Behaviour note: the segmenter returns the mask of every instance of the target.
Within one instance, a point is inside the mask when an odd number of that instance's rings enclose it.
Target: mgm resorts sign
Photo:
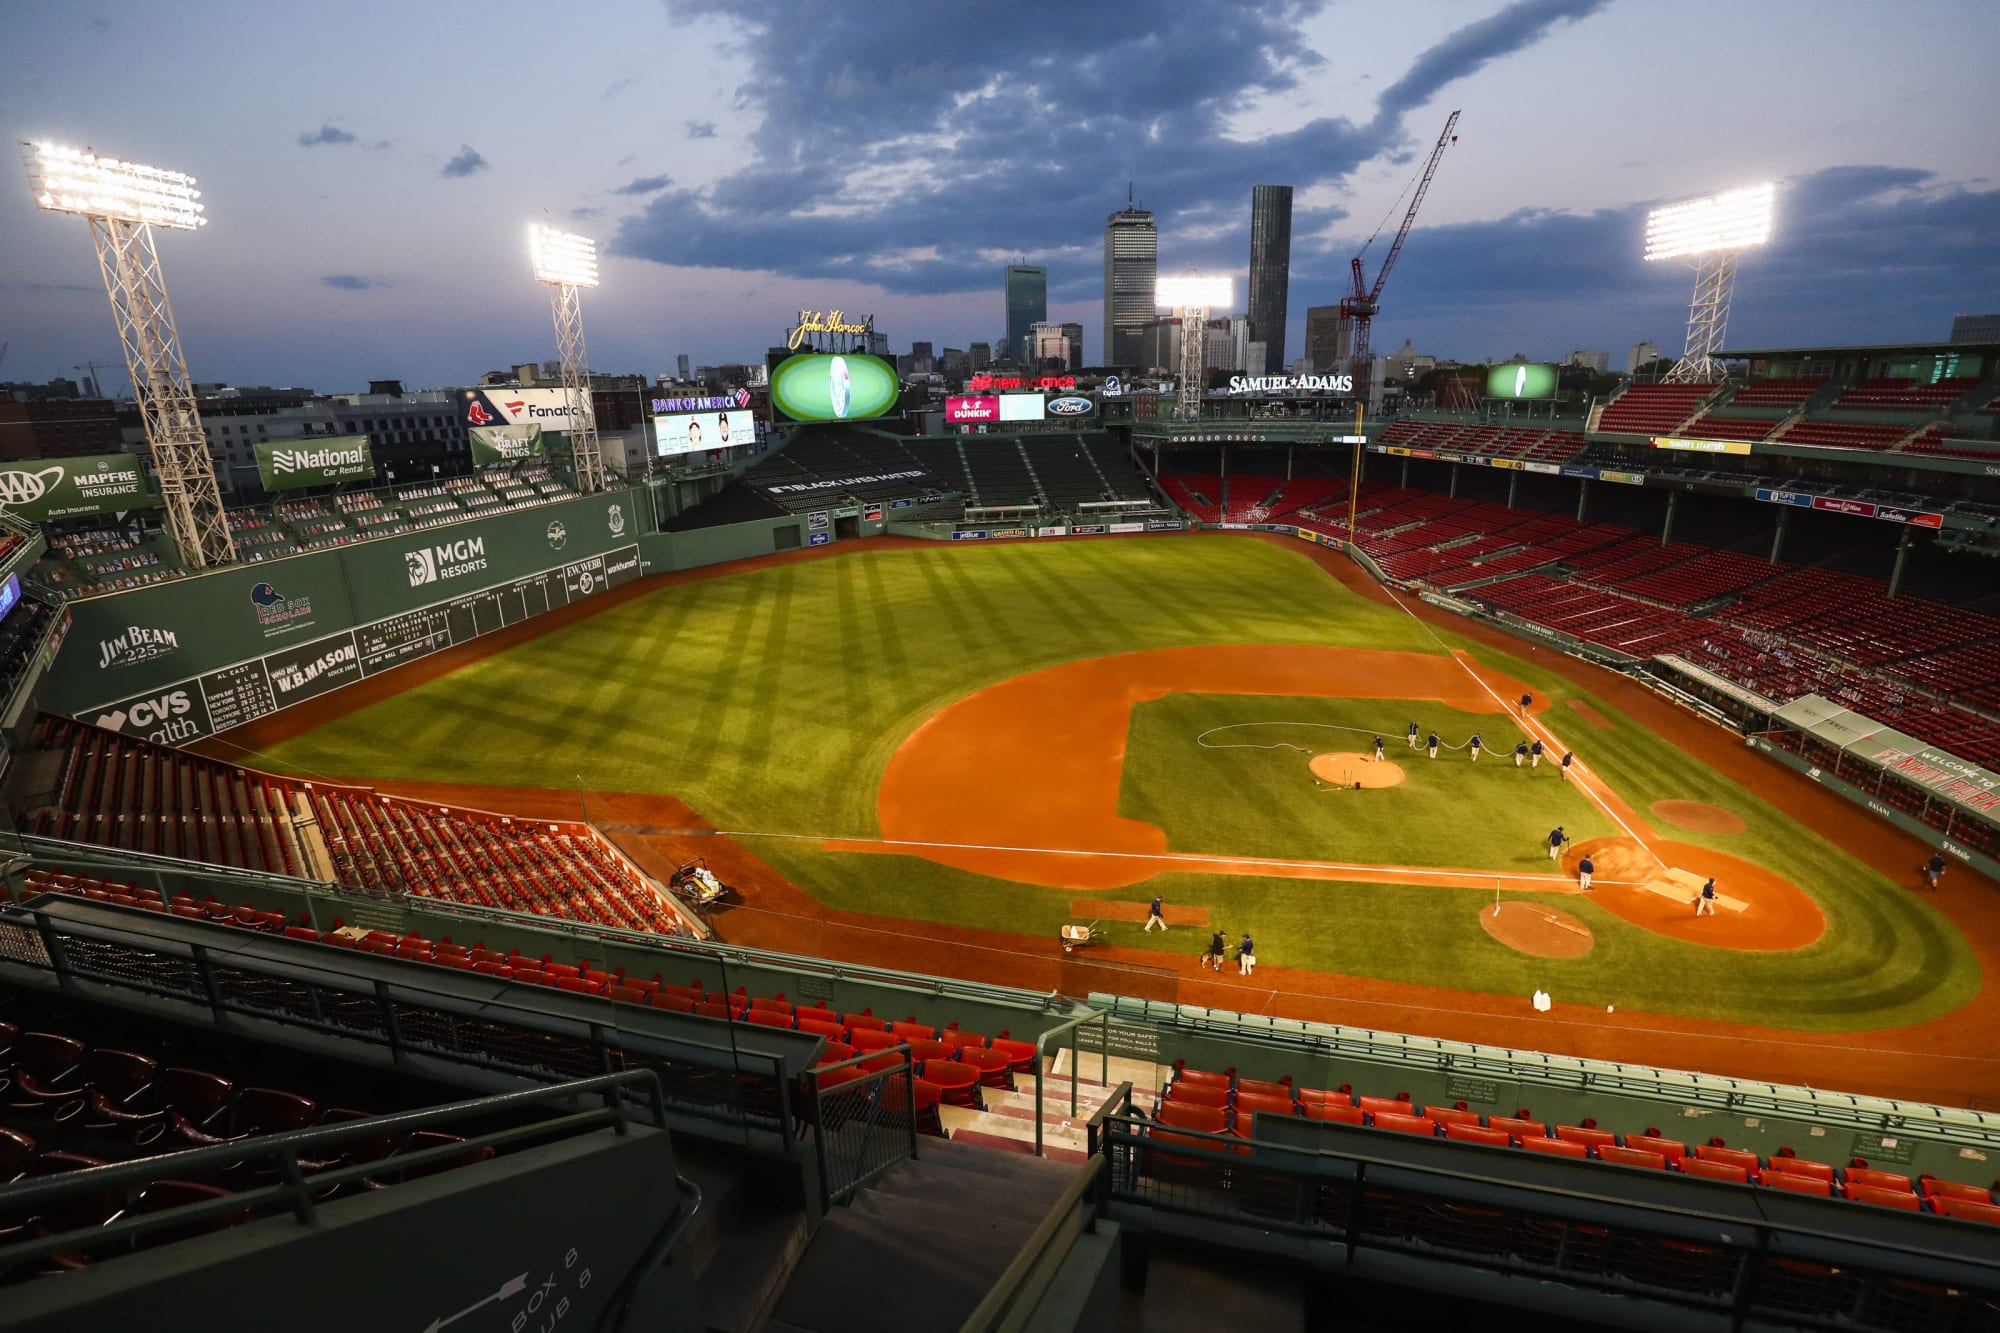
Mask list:
[[[870,332],[872,322],[855,323],[845,320],[845,312],[839,309],[825,311],[800,309],[795,326],[788,331],[786,344],[789,350],[797,351],[815,336],[824,335],[862,336]]]
[[[1353,392],[1354,382],[1351,374],[1332,374],[1326,375],[1276,376],[1233,376],[1228,383],[1228,393],[1249,395],[1262,394],[1325,393],[1348,394]]]

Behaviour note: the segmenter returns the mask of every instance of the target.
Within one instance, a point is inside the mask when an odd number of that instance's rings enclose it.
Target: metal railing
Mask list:
[[[960,1333],[1010,1333],[1025,1327],[1079,1235],[1095,1230],[1096,1204],[1106,1167],[1106,1157],[1095,1154],[1076,1174],[980,1304],[960,1327]]]
[[[239,1027],[247,1019],[383,1045],[398,1065],[424,1058],[537,1081],[562,1082],[633,1068],[650,1070],[660,1081],[667,1110],[687,1120],[762,1130],[788,1145],[795,1143],[793,1095],[784,1055],[741,1049],[729,1024],[712,1040],[701,1039],[687,1022],[671,1037],[634,1028],[679,1018],[605,1000],[513,985],[381,958],[362,960],[345,953],[323,966],[314,946],[264,935],[234,936],[217,930],[215,942],[196,942],[146,932],[160,923],[153,914],[141,914],[132,928],[59,919],[45,907],[0,912],[0,962],[47,970],[66,992],[95,983],[189,1004],[203,1010],[218,1027]]]
[[[0,1213],[37,1217],[66,1201],[125,1194],[166,1179],[199,1181],[225,1169],[267,1182],[155,1212],[120,1211],[110,1220],[0,1243],[0,1274],[54,1255],[122,1247],[158,1232],[181,1232],[223,1219],[289,1213],[301,1226],[319,1226],[318,1210],[343,1187],[477,1162],[499,1150],[607,1129],[621,1136],[632,1133],[631,1099],[637,1098],[652,1114],[652,1125],[664,1123],[665,1103],[659,1081],[651,1070],[629,1070],[543,1088],[495,1095],[302,1130],[241,1139],[0,1186]],[[326,1166],[353,1143],[404,1136],[418,1130],[595,1097],[603,1104],[484,1133],[463,1140],[341,1166]],[[681,1188],[699,1207],[699,1189],[677,1177]]]
[[[814,1133],[822,1210],[827,1209],[847,1199],[901,1161],[918,1157],[914,1071],[911,1045],[904,1043],[813,1068],[809,1074],[809,1117]],[[827,1083],[828,1076],[877,1063],[885,1057],[900,1057],[894,1066],[864,1071],[860,1076]]]
[[[1175,1032],[1246,1040],[1293,1060],[1347,1059],[1450,1076],[1475,1076],[1549,1088],[1639,1098],[1675,1108],[1690,1107],[1894,1135],[1911,1135],[1990,1153],[2000,1153],[2000,1114],[1640,1065],[1631,1065],[1496,1046],[1477,1046],[1441,1039],[1287,1019],[1277,1019],[1093,993],[1088,1002],[1127,1022],[1140,1022],[1164,1035]]]
[[[1247,1248],[1325,1246],[1325,1261],[1361,1272],[1384,1272],[1407,1259],[1430,1261],[1445,1285],[1451,1273],[1563,1284],[1625,1302],[1635,1297],[1726,1318],[1803,1326],[1905,1330],[1989,1326],[2000,1317],[2000,1252],[1980,1224],[1696,1181],[1642,1169],[1529,1156],[1479,1145],[1398,1136],[1390,1131],[1315,1124],[1326,1146],[1310,1148],[1164,1125],[1135,1112],[1126,1083],[1089,1122],[1090,1151],[1107,1159],[1103,1210],[1113,1218],[1134,1209],[1156,1228]]]

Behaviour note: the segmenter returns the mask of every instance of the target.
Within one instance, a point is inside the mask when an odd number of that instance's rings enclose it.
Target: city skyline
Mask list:
[[[1685,273],[1638,261],[1640,221],[1650,205],[1770,178],[1781,183],[1774,243],[1742,267],[1731,339],[1754,344],[1944,338],[1953,313],[2000,304],[2000,195],[1981,136],[1933,130],[1993,121],[2000,98],[1977,64],[2000,25],[1990,5],[1942,3],[1937,22],[1898,25],[1874,8],[1822,5],[1805,27],[1774,13],[1693,0],[1667,16],[1600,0],[1488,0],[1413,38],[1392,10],[1305,4],[1216,26],[1201,11],[1165,12],[1138,31],[1114,14],[1031,4],[1020,16],[1064,37],[1073,60],[936,60],[957,36],[955,16],[914,7],[889,14],[777,4],[610,0],[598,20],[630,44],[551,97],[492,99],[490,69],[438,58],[414,81],[401,63],[340,48],[301,62],[301,21],[285,12],[143,2],[104,13],[27,0],[9,8],[10,78],[0,89],[0,118],[15,138],[59,141],[187,171],[201,180],[211,225],[161,243],[193,374],[203,380],[358,389],[372,376],[436,385],[554,351],[520,238],[526,222],[546,219],[599,240],[606,282],[585,300],[597,364],[661,374],[684,349],[699,364],[757,360],[775,323],[800,306],[872,311],[893,342],[963,346],[992,337],[992,274],[1014,258],[1047,269],[1047,319],[1102,325],[1099,231],[1130,183],[1159,226],[1158,263],[1243,275],[1249,187],[1276,178],[1295,186],[1287,349],[1303,347],[1303,309],[1338,300],[1348,261],[1393,209],[1421,149],[1454,106],[1466,116],[1386,296],[1376,338],[1469,358],[1655,340],[1674,350],[1685,318]],[[0,378],[42,380],[116,355],[87,234],[36,210],[21,179],[0,189]],[[412,10],[368,1],[343,8],[349,32],[394,32],[401,51],[454,50],[470,16],[494,30],[532,30],[539,12],[519,3]],[[1706,71],[1698,115],[1766,133],[1676,135],[1659,110],[1693,69]],[[642,54],[653,46],[679,53],[669,81]],[[282,87],[240,77],[256,67],[287,69]],[[1858,115],[1853,88],[1885,90]]]

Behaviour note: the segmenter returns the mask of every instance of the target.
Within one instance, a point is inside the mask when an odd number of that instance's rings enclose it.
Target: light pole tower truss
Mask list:
[[[530,228],[531,255],[536,279],[551,287],[551,302],[557,340],[560,381],[567,401],[574,480],[578,490],[586,495],[604,490],[605,474],[595,419],[587,351],[581,316],[581,290],[598,285],[594,243],[588,238],[538,224]]]
[[[1190,272],[1182,276],[1156,279],[1155,302],[1173,309],[1180,322],[1181,339],[1177,391],[1177,416],[1183,420],[1199,420],[1202,414],[1206,366],[1205,351],[1207,324],[1212,309],[1219,306],[1227,308],[1233,297],[1232,281],[1228,276],[1204,276]]]
[[[1766,184],[1661,208],[1648,214],[1645,259],[1649,261],[1677,258],[1691,261],[1696,274],[1683,354],[1663,379],[1670,383],[1706,383],[1722,379],[1726,371],[1719,358],[1727,328],[1738,258],[1743,250],[1767,242],[1770,233],[1775,186]]]
[[[152,234],[155,225],[194,231],[206,222],[192,176],[44,144],[22,144],[38,205],[87,218],[160,486],[169,528],[185,564],[197,570],[235,562],[236,555]]]

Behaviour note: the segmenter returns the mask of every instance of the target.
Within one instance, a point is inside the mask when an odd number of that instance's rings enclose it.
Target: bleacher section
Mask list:
[[[663,893],[606,844],[587,824],[531,822],[380,795],[366,789],[274,777],[56,718],[38,723],[36,743],[60,755],[57,782],[46,803],[32,812],[32,831],[43,836],[201,861],[301,879],[330,880],[365,891],[407,893],[635,930],[674,934],[685,926]]]
[[[1644,436],[1673,435],[1719,387],[1717,382],[1696,384],[1664,383],[1635,384],[1610,402],[1603,410],[1596,427],[1600,431]]]
[[[255,563],[432,527],[576,497],[576,492],[544,463],[491,466],[474,476],[286,500],[226,511],[225,519],[244,563]],[[50,537],[48,554],[36,565],[31,579],[46,596],[60,600],[140,587],[188,576],[172,541],[162,533],[141,535],[115,528],[89,528]]]
[[[1230,1069],[1218,1072],[1193,1069],[1178,1061],[1152,1106],[1137,1109],[1152,1122],[1145,1135],[1153,1148],[1143,1169],[1186,1183],[1224,1170],[1239,1143],[1252,1138],[1258,1117],[1294,1117],[1609,1165],[1683,1174],[1726,1185],[1745,1186],[2000,1225],[2000,1205],[1991,1188],[1873,1168],[1862,1158],[1833,1163],[1801,1156],[1788,1144],[1769,1154],[1728,1146],[1719,1139],[1690,1144],[1649,1125],[1643,1134],[1602,1129],[1593,1115],[1576,1124],[1549,1124],[1524,1107],[1509,1115],[1478,1113],[1461,1100],[1450,1105],[1419,1103],[1406,1092],[1370,1095],[1347,1084],[1331,1090],[1299,1086],[1288,1073],[1275,1080],[1251,1080]]]
[[[1828,381],[1823,377],[1785,378],[1773,377],[1752,381],[1738,389],[1729,400],[1728,405],[1734,407],[1778,408],[1793,409],[1800,407],[1815,393],[1826,386]]]
[[[1557,464],[1578,454],[1587,443],[1581,431],[1563,428],[1525,427],[1398,418],[1380,437],[1381,444],[1397,447],[1463,453]]]
[[[1974,387],[1977,382],[1976,377],[1944,378],[1933,384],[1923,384],[1912,380],[1893,378],[1880,378],[1864,381],[1842,392],[1833,406],[1843,409],[1925,412],[1940,411]]]
[[[1864,450],[1887,450],[1917,429],[1913,424],[1881,424],[1804,419],[1796,422],[1776,437],[1775,442],[1790,446],[1804,446]]]

